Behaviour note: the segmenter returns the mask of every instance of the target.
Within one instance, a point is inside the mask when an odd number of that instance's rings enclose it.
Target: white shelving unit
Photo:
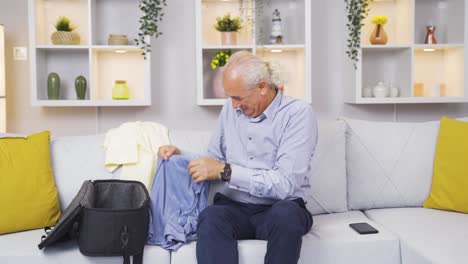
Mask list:
[[[29,13],[30,43],[31,101],[33,105],[57,107],[68,106],[146,106],[151,105],[151,76],[150,72],[151,62],[150,55],[145,59],[140,48],[136,46],[133,40],[137,38],[139,25],[138,20],[141,15],[139,8],[140,0],[28,0]],[[77,29],[73,30],[80,35],[80,45],[55,45],[51,43],[50,35],[55,31],[54,25],[57,19],[62,16],[66,16]],[[50,72],[56,72],[61,78],[60,100],[48,100],[47,93],[47,77]],[[126,80],[130,91],[130,100],[112,100],[112,89],[116,80]],[[83,75],[87,81],[87,88],[85,100],[77,100],[74,83],[78,75]],[[119,34],[128,35],[129,45],[122,46],[108,45],[107,41],[110,34]]]
[[[215,72],[210,65],[212,59],[217,52],[228,50],[232,51],[247,50],[262,57],[268,61],[278,62],[285,71],[286,82],[284,94],[303,99],[308,102],[312,102],[311,82],[311,1],[305,0],[230,0],[226,1],[206,0],[196,0],[197,80],[197,105],[224,105],[225,98],[216,98],[213,92],[212,83]],[[238,34],[237,45],[221,45],[220,34],[213,28],[217,17],[221,17],[229,12],[232,17],[240,16],[243,20],[242,28]],[[270,36],[272,14],[276,8],[280,11],[282,20],[283,45],[271,45],[269,40]]]
[[[345,102],[355,104],[397,104],[426,103],[461,103],[468,102],[468,87],[464,76],[468,73],[466,48],[468,33],[468,17],[468,2],[464,0],[388,0],[384,1],[375,1],[370,4],[370,11],[362,29],[361,47],[354,81],[356,85],[354,89],[345,88]],[[373,45],[369,43],[369,38],[374,26],[371,22],[373,15],[386,15],[389,21],[384,27],[390,41],[385,45]],[[363,97],[363,89],[367,87],[373,88],[379,81],[392,82],[399,88],[399,96],[382,98],[368,97]],[[435,35],[438,44],[424,44],[426,34],[425,26],[430,24],[436,26]]]

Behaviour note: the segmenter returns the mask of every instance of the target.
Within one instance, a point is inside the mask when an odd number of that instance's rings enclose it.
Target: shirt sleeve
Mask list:
[[[202,154],[203,155],[222,162],[226,162],[226,146],[224,142],[224,128],[225,116],[227,111],[226,107],[230,107],[229,104],[230,100],[226,100],[226,102],[222,109],[218,119],[217,125],[211,137],[206,153]]]
[[[232,165],[232,173],[229,187],[249,193],[254,196],[282,200],[295,197],[295,187],[306,179],[308,183],[308,173],[310,169],[310,164],[318,138],[318,131],[316,117],[312,107],[308,106],[292,114],[286,124],[281,137],[277,152],[276,160],[273,168],[269,170],[261,169],[252,169],[236,165]]]

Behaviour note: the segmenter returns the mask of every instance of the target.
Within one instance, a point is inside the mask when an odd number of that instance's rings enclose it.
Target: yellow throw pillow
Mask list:
[[[463,122],[452,119],[443,116],[441,120],[436,150],[434,164],[434,168],[431,191],[429,196],[424,203],[424,208],[430,208],[468,213],[468,122]]]
[[[55,225],[60,215],[60,208],[57,191],[52,172],[49,146],[50,142],[50,131],[43,132],[31,135],[26,138],[0,138],[0,234],[41,228]]]

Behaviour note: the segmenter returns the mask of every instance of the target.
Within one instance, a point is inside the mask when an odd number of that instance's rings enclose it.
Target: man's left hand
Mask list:
[[[195,182],[197,183],[208,180],[217,180],[221,179],[220,172],[224,168],[225,164],[221,162],[217,161],[213,159],[204,157],[199,159],[193,160],[188,165],[189,172]]]

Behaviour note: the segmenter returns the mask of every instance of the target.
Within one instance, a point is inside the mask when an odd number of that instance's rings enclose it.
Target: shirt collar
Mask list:
[[[264,115],[266,119],[267,118],[273,119],[275,116],[280,105],[282,98],[282,94],[279,90],[278,92],[277,90],[276,95],[273,100],[260,116]]]

